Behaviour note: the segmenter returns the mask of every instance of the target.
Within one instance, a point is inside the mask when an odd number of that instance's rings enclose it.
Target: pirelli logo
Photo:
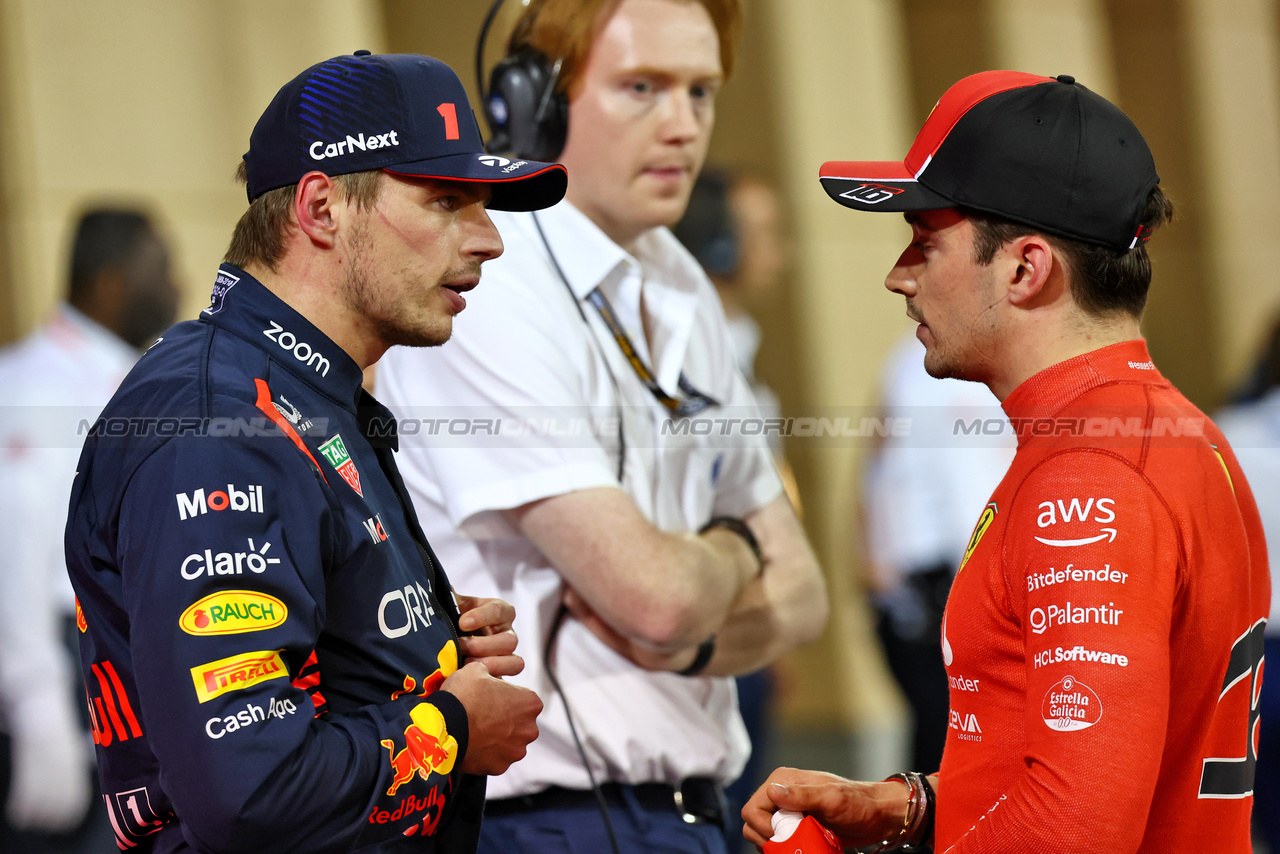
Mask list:
[[[199,703],[203,703],[229,692],[246,688],[275,678],[287,678],[287,671],[278,651],[258,651],[229,657],[190,668]]]

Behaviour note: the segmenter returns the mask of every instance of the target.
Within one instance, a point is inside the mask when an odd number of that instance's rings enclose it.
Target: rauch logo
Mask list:
[[[281,600],[267,594],[245,590],[224,590],[204,597],[191,605],[181,615],[179,623],[182,630],[190,635],[210,635],[235,634],[268,629],[281,625],[287,619],[287,608]]]

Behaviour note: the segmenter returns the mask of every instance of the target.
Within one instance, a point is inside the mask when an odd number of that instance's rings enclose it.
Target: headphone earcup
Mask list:
[[[490,77],[489,96],[482,108],[491,131],[491,139],[486,147],[490,152],[526,159],[547,161],[554,160],[561,154],[567,134],[568,112],[567,98],[563,93],[548,92],[555,84],[555,77],[544,56],[534,51],[523,51],[506,57],[495,66]]]

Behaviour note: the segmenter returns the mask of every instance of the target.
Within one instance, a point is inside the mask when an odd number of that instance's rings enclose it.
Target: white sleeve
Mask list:
[[[430,349],[395,347],[378,363],[376,395],[401,419],[399,462],[408,483],[442,506],[455,527],[476,538],[510,535],[509,527],[489,511],[510,509],[543,498],[592,487],[617,486],[615,457],[587,427],[613,414],[592,409],[584,379],[595,369],[585,327],[565,287],[550,277],[545,261],[526,252],[521,259],[509,255],[485,265],[480,286],[468,295],[468,309],[454,319],[453,337],[443,346]]]
[[[727,447],[716,481],[713,515],[727,515],[741,518],[773,501],[784,490],[768,440],[761,436],[751,438],[745,443],[737,442],[741,447]],[[731,393],[727,409],[735,414],[749,412],[749,417],[761,418],[754,394],[734,362],[726,366],[733,376]]]

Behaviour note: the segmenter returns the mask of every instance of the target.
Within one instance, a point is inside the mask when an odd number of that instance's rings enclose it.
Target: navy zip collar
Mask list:
[[[219,268],[209,307],[201,312],[200,319],[226,330],[259,348],[273,361],[353,413],[370,402],[363,399],[361,385],[364,376],[352,358],[326,335],[252,276],[235,265],[223,263]]]

